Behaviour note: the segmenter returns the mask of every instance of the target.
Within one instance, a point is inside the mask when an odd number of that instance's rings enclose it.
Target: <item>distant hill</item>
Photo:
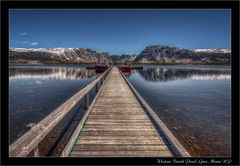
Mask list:
[[[135,59],[137,55],[135,54],[131,55],[125,54],[121,54],[123,55],[111,55],[111,58],[113,62],[119,62],[117,63],[124,62],[122,63],[127,62],[133,62]]]
[[[157,63],[166,62],[176,63],[179,62],[226,62],[230,61],[230,56],[231,52],[230,49],[197,49],[195,50],[183,49],[175,47],[166,46],[160,45],[156,45],[152,46],[148,46],[135,58],[134,62],[140,62],[144,63],[151,62],[159,62]]]
[[[52,63],[50,62],[61,63],[94,63],[98,61],[98,59],[103,58],[103,57],[107,58],[111,61],[110,56],[109,58],[109,53],[105,52],[98,52],[94,50],[85,48],[10,48],[10,52],[9,56],[10,58],[10,62],[15,63],[21,63],[42,62],[47,62]]]
[[[231,53],[231,49],[225,48],[218,48],[214,49],[194,49],[195,52],[199,52],[212,53]]]
[[[124,62],[143,63],[169,63],[173,64],[182,63],[191,63],[195,62],[206,63],[216,62],[217,63],[230,64],[230,60],[231,50],[226,48],[212,49],[197,49],[193,50],[185,49],[175,47],[160,45],[153,45],[145,48],[140,54],[136,55],[137,54],[129,55],[125,54],[119,55],[112,55],[110,56],[108,52],[101,52],[86,48],[10,48],[9,55],[11,63],[96,63],[100,59],[107,58],[109,62],[126,63]]]

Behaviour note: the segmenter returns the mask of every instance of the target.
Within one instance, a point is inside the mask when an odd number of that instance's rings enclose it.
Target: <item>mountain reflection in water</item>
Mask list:
[[[9,112],[10,128],[10,141],[11,143],[21,136],[30,129],[29,124],[37,123],[48,115],[59,106],[92,81],[97,77],[95,70],[86,70],[84,66],[67,66],[63,65],[59,66],[47,65],[11,65],[9,68],[9,90],[10,108]]]
[[[231,70],[227,69],[215,69],[217,68],[208,69],[204,67],[200,68],[191,67],[187,68],[161,67],[158,66],[154,67],[146,67],[142,70],[135,70],[131,73],[127,74],[129,80],[141,95],[153,109],[177,138],[190,153],[193,156],[231,156],[230,117],[231,74]],[[10,130],[10,141],[11,143],[21,136],[31,128],[27,127],[32,123],[37,123],[48,115],[60,105],[85,86],[96,78],[96,74],[94,70],[87,70],[83,67],[73,67],[63,66],[59,67],[53,66],[14,66],[9,68],[9,90],[10,108],[9,112]]]
[[[174,68],[144,68],[143,70],[139,70],[135,71],[138,72],[145,80],[150,81],[168,81],[182,79],[187,79],[206,80],[216,80],[231,79],[231,74],[229,70],[216,70],[196,69],[192,69]]]
[[[201,67],[192,66],[181,67],[175,66],[156,66],[152,67],[146,66],[141,70],[135,70],[128,76],[128,79],[134,87],[152,108],[181,143],[192,156],[231,156],[231,84],[231,71],[229,67],[219,66],[199,66]]]
[[[9,73],[9,79],[75,79],[73,80],[79,79],[90,78],[96,75],[95,71],[93,70],[87,70],[84,68],[76,68],[58,67],[54,67],[52,68],[10,68]]]

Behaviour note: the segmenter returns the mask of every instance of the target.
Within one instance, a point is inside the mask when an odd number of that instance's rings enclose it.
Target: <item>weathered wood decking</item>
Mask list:
[[[68,152],[68,156],[73,157],[102,157],[100,156],[109,157],[170,157],[172,154],[168,147],[160,136],[135,96],[117,68],[113,68],[110,72],[97,98],[88,115],[84,124],[82,124],[82,128],[77,135],[70,151]]]
[[[191,156],[165,125],[158,116],[119,70],[115,67],[111,67],[101,75],[62,104],[46,117],[34,126],[27,132],[17,140],[9,146],[9,157],[17,157],[36,156],[34,157],[44,156],[44,154],[39,153],[39,144],[49,133],[53,131],[55,127],[71,110],[76,104],[83,100],[85,113],[71,135],[61,154],[62,157],[169,157],[174,156],[189,157]],[[90,106],[89,99],[89,94],[94,88],[97,93]]]

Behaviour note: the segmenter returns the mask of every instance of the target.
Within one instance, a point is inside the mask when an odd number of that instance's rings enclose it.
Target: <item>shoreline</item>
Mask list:
[[[139,66],[144,65],[144,66],[157,65],[161,65],[165,66],[169,65],[174,66],[226,66],[231,67],[231,64],[227,63],[219,62],[214,62],[202,63],[198,62],[186,63],[132,63],[126,62],[118,63],[114,62],[116,63],[108,63],[111,65],[120,65],[127,64],[135,66]],[[9,62],[9,65],[95,65],[96,63],[64,63],[58,63],[54,62],[50,63],[51,62],[43,63],[21,63]]]

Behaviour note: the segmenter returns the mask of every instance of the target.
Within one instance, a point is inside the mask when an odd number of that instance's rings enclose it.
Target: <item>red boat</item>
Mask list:
[[[96,73],[102,73],[106,71],[109,67],[110,66],[100,65],[96,65],[95,68]]]
[[[123,65],[119,67],[120,71],[124,73],[131,73],[132,69],[132,66],[128,65]]]
[[[106,57],[101,57],[97,63],[97,65],[95,67],[95,72],[98,73],[102,73],[106,71],[109,67],[108,60],[107,61]]]

